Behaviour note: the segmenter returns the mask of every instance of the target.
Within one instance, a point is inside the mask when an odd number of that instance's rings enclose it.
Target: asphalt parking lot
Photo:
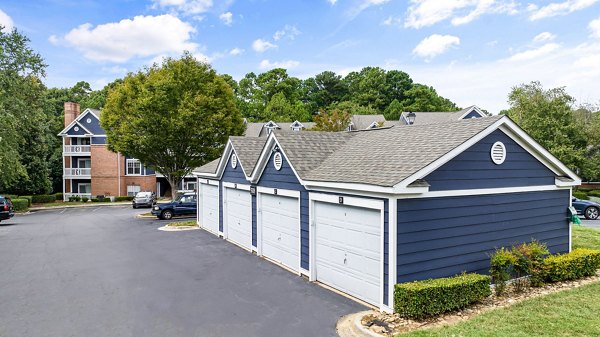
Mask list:
[[[583,218],[581,218],[582,224],[584,226],[593,228],[600,229],[600,220],[586,220]]]
[[[356,302],[325,289],[239,248],[202,230],[171,232],[157,231],[165,222],[152,219],[137,219],[133,215],[147,211],[121,206],[44,211],[22,215],[0,224],[0,336],[258,336],[335,336],[335,325],[340,316],[366,309]]]

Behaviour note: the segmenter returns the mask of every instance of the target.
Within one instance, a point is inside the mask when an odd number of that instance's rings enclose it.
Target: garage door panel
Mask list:
[[[327,284],[373,304],[379,304],[380,298],[381,262],[381,211],[370,209],[316,201],[314,205],[315,239],[316,280]]]
[[[300,238],[299,233],[300,229],[298,209],[299,198],[295,198],[277,195],[261,194],[261,219],[262,255],[282,264],[291,269],[297,270],[299,265],[300,255],[299,249],[300,243]]]
[[[201,213],[201,226],[215,233],[219,232],[218,231],[219,225],[219,190],[218,186],[211,185],[205,184],[201,184],[200,187],[201,193],[200,206],[202,210]]]
[[[226,209],[227,227],[227,235],[228,239],[248,249],[251,249],[252,243],[252,219],[251,196],[249,191],[226,188],[226,192],[225,197],[227,205]]]

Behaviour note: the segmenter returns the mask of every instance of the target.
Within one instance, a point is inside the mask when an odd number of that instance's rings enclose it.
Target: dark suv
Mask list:
[[[173,201],[169,203],[162,204],[158,204],[153,207],[151,213],[161,219],[165,220],[169,220],[178,215],[191,215],[197,213],[197,199],[195,193],[185,193],[180,195]]]
[[[0,221],[9,219],[13,217],[14,216],[14,212],[12,203],[9,197],[0,196]]]

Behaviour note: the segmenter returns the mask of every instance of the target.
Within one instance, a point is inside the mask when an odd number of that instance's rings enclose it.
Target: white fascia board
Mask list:
[[[473,111],[477,112],[480,116],[480,117],[484,117],[486,115],[476,106],[475,105],[471,106],[462,116],[458,119],[462,119],[466,116]]]
[[[232,150],[235,154],[237,158],[238,164],[241,168],[245,178],[248,181],[250,181],[250,177],[246,174],[245,170],[237,152],[233,146],[233,143],[231,146]],[[229,162],[229,157],[228,155],[226,162],[225,160],[225,165],[227,165],[228,160]],[[223,166],[223,171],[224,173],[225,166]],[[222,162],[223,157],[220,158],[222,158],[221,160]]]
[[[580,184],[581,182],[581,178],[543,147],[529,135],[513,121],[509,118],[504,118],[501,120],[505,120],[505,127],[501,128],[502,132],[507,128],[525,142],[527,146],[528,152],[535,156],[536,155],[529,149],[533,149],[543,157],[539,160],[548,166],[547,162],[556,167],[559,171]],[[518,141],[517,139],[514,140]]]
[[[574,181],[566,182],[556,178],[555,181],[555,185],[558,187],[572,187],[581,185],[581,181]]]
[[[509,118],[503,117],[482,131],[460,145],[426,166],[411,175],[395,185],[394,188],[405,188],[416,180],[423,178],[463,152],[493,132]]]
[[[303,181],[302,183],[307,190],[318,190],[337,193],[346,193],[366,195],[375,195],[380,196],[399,195],[403,194],[414,195],[425,193],[429,191],[429,187],[406,187],[402,188],[392,187],[388,187],[356,183],[342,183],[334,182],[312,181]]]
[[[227,165],[228,160],[224,160],[224,157],[228,159],[231,153],[232,149],[232,145],[230,140],[228,140],[228,141],[222,155],[217,168],[216,172],[213,174],[202,174],[207,176],[208,177],[216,177],[217,179],[221,179],[225,168],[226,163]]]
[[[559,187],[555,185],[543,185],[539,186],[533,186],[513,187],[499,188],[477,189],[456,190],[438,191],[434,191],[417,195],[403,195],[397,196],[398,199],[429,198],[448,197],[467,196],[484,195],[497,194],[520,193],[527,192],[550,191],[569,189],[571,187]]]
[[[253,183],[257,183],[261,176],[267,163],[269,158],[270,158],[270,154],[276,143],[275,137],[275,133],[271,132],[268,136],[267,140],[265,144],[252,173],[251,172],[250,181]]]

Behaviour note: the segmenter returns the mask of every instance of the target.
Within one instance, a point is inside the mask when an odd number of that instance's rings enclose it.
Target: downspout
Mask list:
[[[117,196],[120,196],[120,191],[121,181],[120,176],[121,178],[120,167],[120,155],[117,151],[117,155],[118,171],[118,187]]]

